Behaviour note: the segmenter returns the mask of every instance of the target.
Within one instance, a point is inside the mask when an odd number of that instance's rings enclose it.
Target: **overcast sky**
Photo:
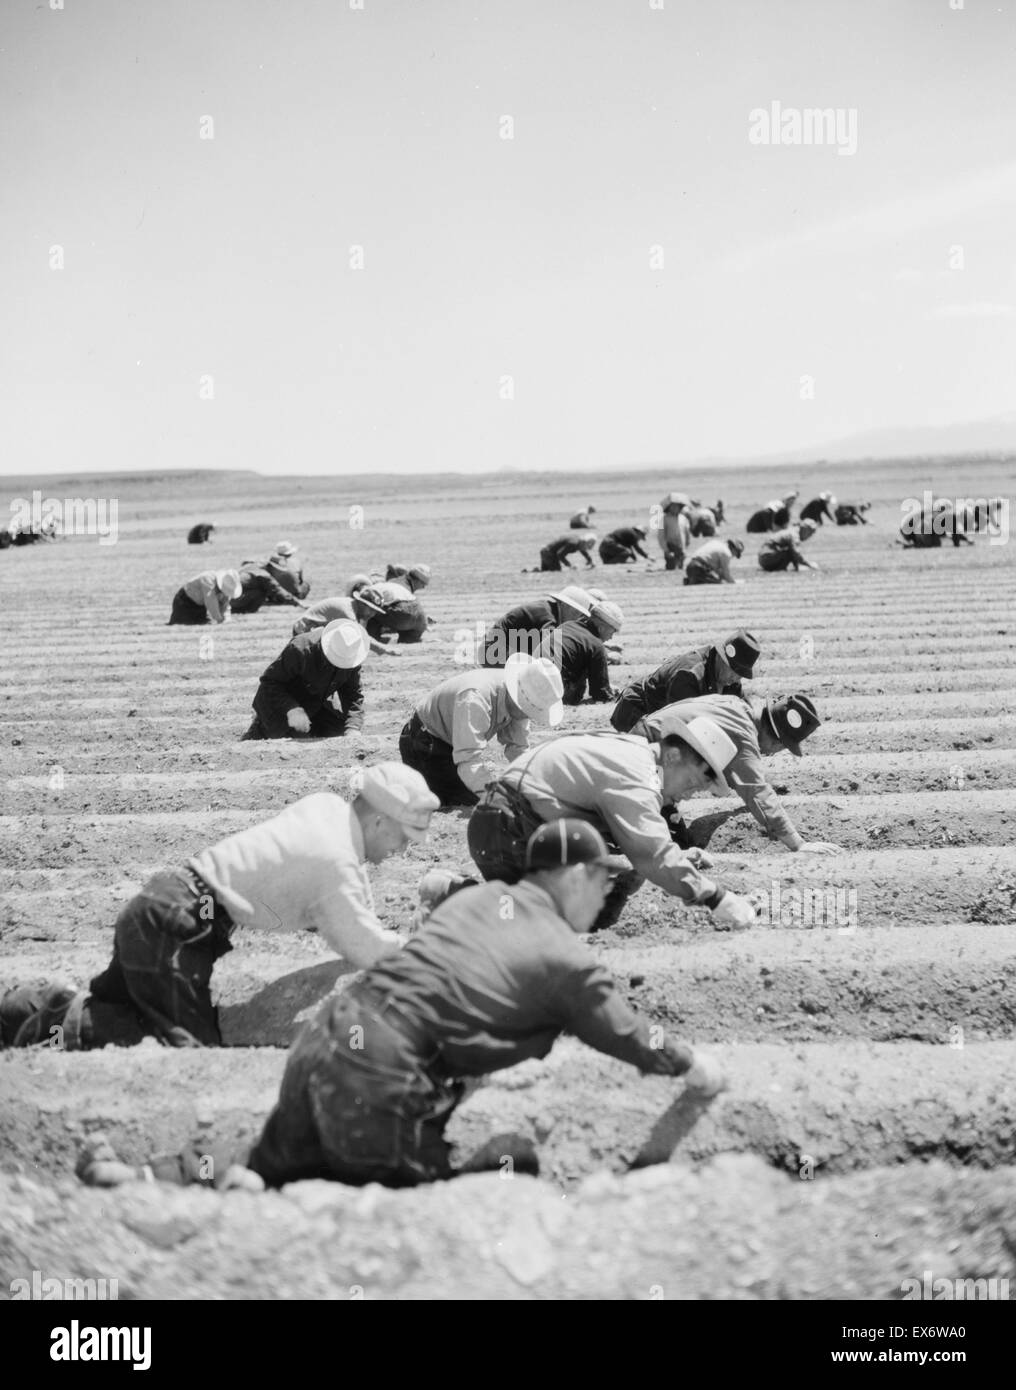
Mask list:
[[[905,0],[361,0],[72,0],[4,0],[0,12],[0,472],[156,467],[251,467],[271,472],[594,467],[797,449],[875,426],[941,424],[990,416],[1016,408],[1016,1]],[[839,111],[839,134],[811,144],[757,144],[772,105]]]

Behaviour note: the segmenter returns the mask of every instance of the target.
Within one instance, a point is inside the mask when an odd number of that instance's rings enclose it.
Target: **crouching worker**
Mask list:
[[[0,1002],[0,1046],[51,1045],[56,1028],[66,1050],[135,1045],[148,1035],[174,1047],[222,1046],[217,1010],[211,1000],[210,981],[215,961],[232,949],[230,939],[237,925],[273,932],[317,929],[330,948],[355,968],[362,968],[399,949],[402,938],[382,925],[375,913],[365,863],[377,864],[425,837],[437,801],[418,774],[395,763],[382,763],[364,772],[361,789],[351,804],[334,793],[316,793],[298,800],[270,820],[230,836],[188,860],[185,866],[161,871],[124,908],[116,923],[112,962],[83,992],[61,984],[9,989]]]
[[[205,571],[195,576],[180,588],[174,596],[170,618],[167,625],[187,624],[194,625],[225,622],[230,618],[233,601],[240,596],[242,588],[240,574],[236,569],[217,572]]]
[[[368,585],[349,596],[338,595],[325,598],[308,607],[294,623],[292,633],[294,637],[321,628],[340,618],[345,618],[359,623],[365,631],[372,620],[383,611],[380,594]],[[402,655],[398,648],[387,645],[367,633],[370,653],[387,657],[397,657]]]
[[[724,769],[736,753],[735,746],[712,721],[669,719],[663,740],[649,748],[637,737],[610,733],[566,734],[548,740],[518,759],[489,786],[466,826],[469,852],[485,880],[516,881],[523,871],[526,838],[542,823],[577,817],[594,824],[610,846],[627,856],[633,866],[618,878],[593,929],[611,926],[619,919],[628,899],[648,879],[685,904],[704,905],[713,911],[713,922],[722,927],[749,928],[757,916],[750,903],[701,873],[713,863],[699,848],[683,853],[675,844],[662,807],[676,808],[681,800],[704,788],[725,795]]]
[[[275,661],[263,673],[253,701],[255,716],[243,739],[250,740],[301,737],[326,738],[362,731],[364,714],[360,670],[368,652],[368,638],[357,622],[340,618],[323,628],[293,638]]]
[[[646,1073],[683,1077],[686,1089],[701,1098],[714,1096],[727,1085],[717,1061],[675,1037],[651,1038],[649,1023],[630,1009],[609,973],[577,937],[589,930],[600,911],[618,866],[597,831],[583,820],[564,819],[537,830],[526,847],[524,876],[511,886],[500,881],[463,889],[441,903],[398,955],[381,962],[326,1002],[290,1049],[278,1099],[260,1137],[240,1171],[221,1158],[203,1179],[225,1186],[281,1185],[310,1178],[401,1187],[455,1177],[444,1130],[465,1093],[465,1082],[547,1054],[562,1031]],[[111,1151],[95,1152],[94,1144],[78,1168],[83,1180],[102,1186],[150,1175],[178,1182],[197,1181],[202,1175],[196,1152],[157,1161],[146,1171],[116,1163]]]

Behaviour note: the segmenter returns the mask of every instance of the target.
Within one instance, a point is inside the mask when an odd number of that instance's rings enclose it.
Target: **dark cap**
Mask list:
[[[775,697],[766,702],[765,712],[777,738],[795,756],[802,756],[800,744],[820,726],[821,722],[811,700],[803,695],[794,695]]]
[[[751,679],[755,665],[761,653],[760,645],[755,637],[742,628],[724,640],[721,649],[721,654],[734,672],[745,679]]]
[[[627,861],[620,857],[611,855],[601,835],[595,827],[588,822],[577,818],[564,818],[545,823],[534,832],[527,843],[525,863],[526,872],[544,869],[555,869],[581,863],[599,863],[616,873],[628,868]]]

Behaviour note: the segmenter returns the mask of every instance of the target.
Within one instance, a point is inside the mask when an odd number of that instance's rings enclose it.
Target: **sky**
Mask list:
[[[1016,0],[479,0],[3,0],[0,24],[0,473],[242,467],[291,474],[597,468],[799,449],[884,425],[946,425],[1016,410]],[[808,110],[830,111],[833,121],[804,122]]]

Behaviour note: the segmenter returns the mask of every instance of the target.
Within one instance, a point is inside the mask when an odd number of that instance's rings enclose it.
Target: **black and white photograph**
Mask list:
[[[169,1374],[189,1345],[159,1304],[217,1305],[209,1370],[259,1365],[252,1308],[270,1301],[310,1331],[316,1303],[704,1303],[706,1366],[817,1371],[840,1364],[981,1366],[1016,1290],[1016,354],[1016,0],[5,0],[0,9],[0,903],[0,1299],[27,1305],[8,1325],[34,1366]],[[777,1362],[759,1349],[771,1313],[789,1328]],[[305,1334],[292,1331],[279,1366],[296,1376]]]

